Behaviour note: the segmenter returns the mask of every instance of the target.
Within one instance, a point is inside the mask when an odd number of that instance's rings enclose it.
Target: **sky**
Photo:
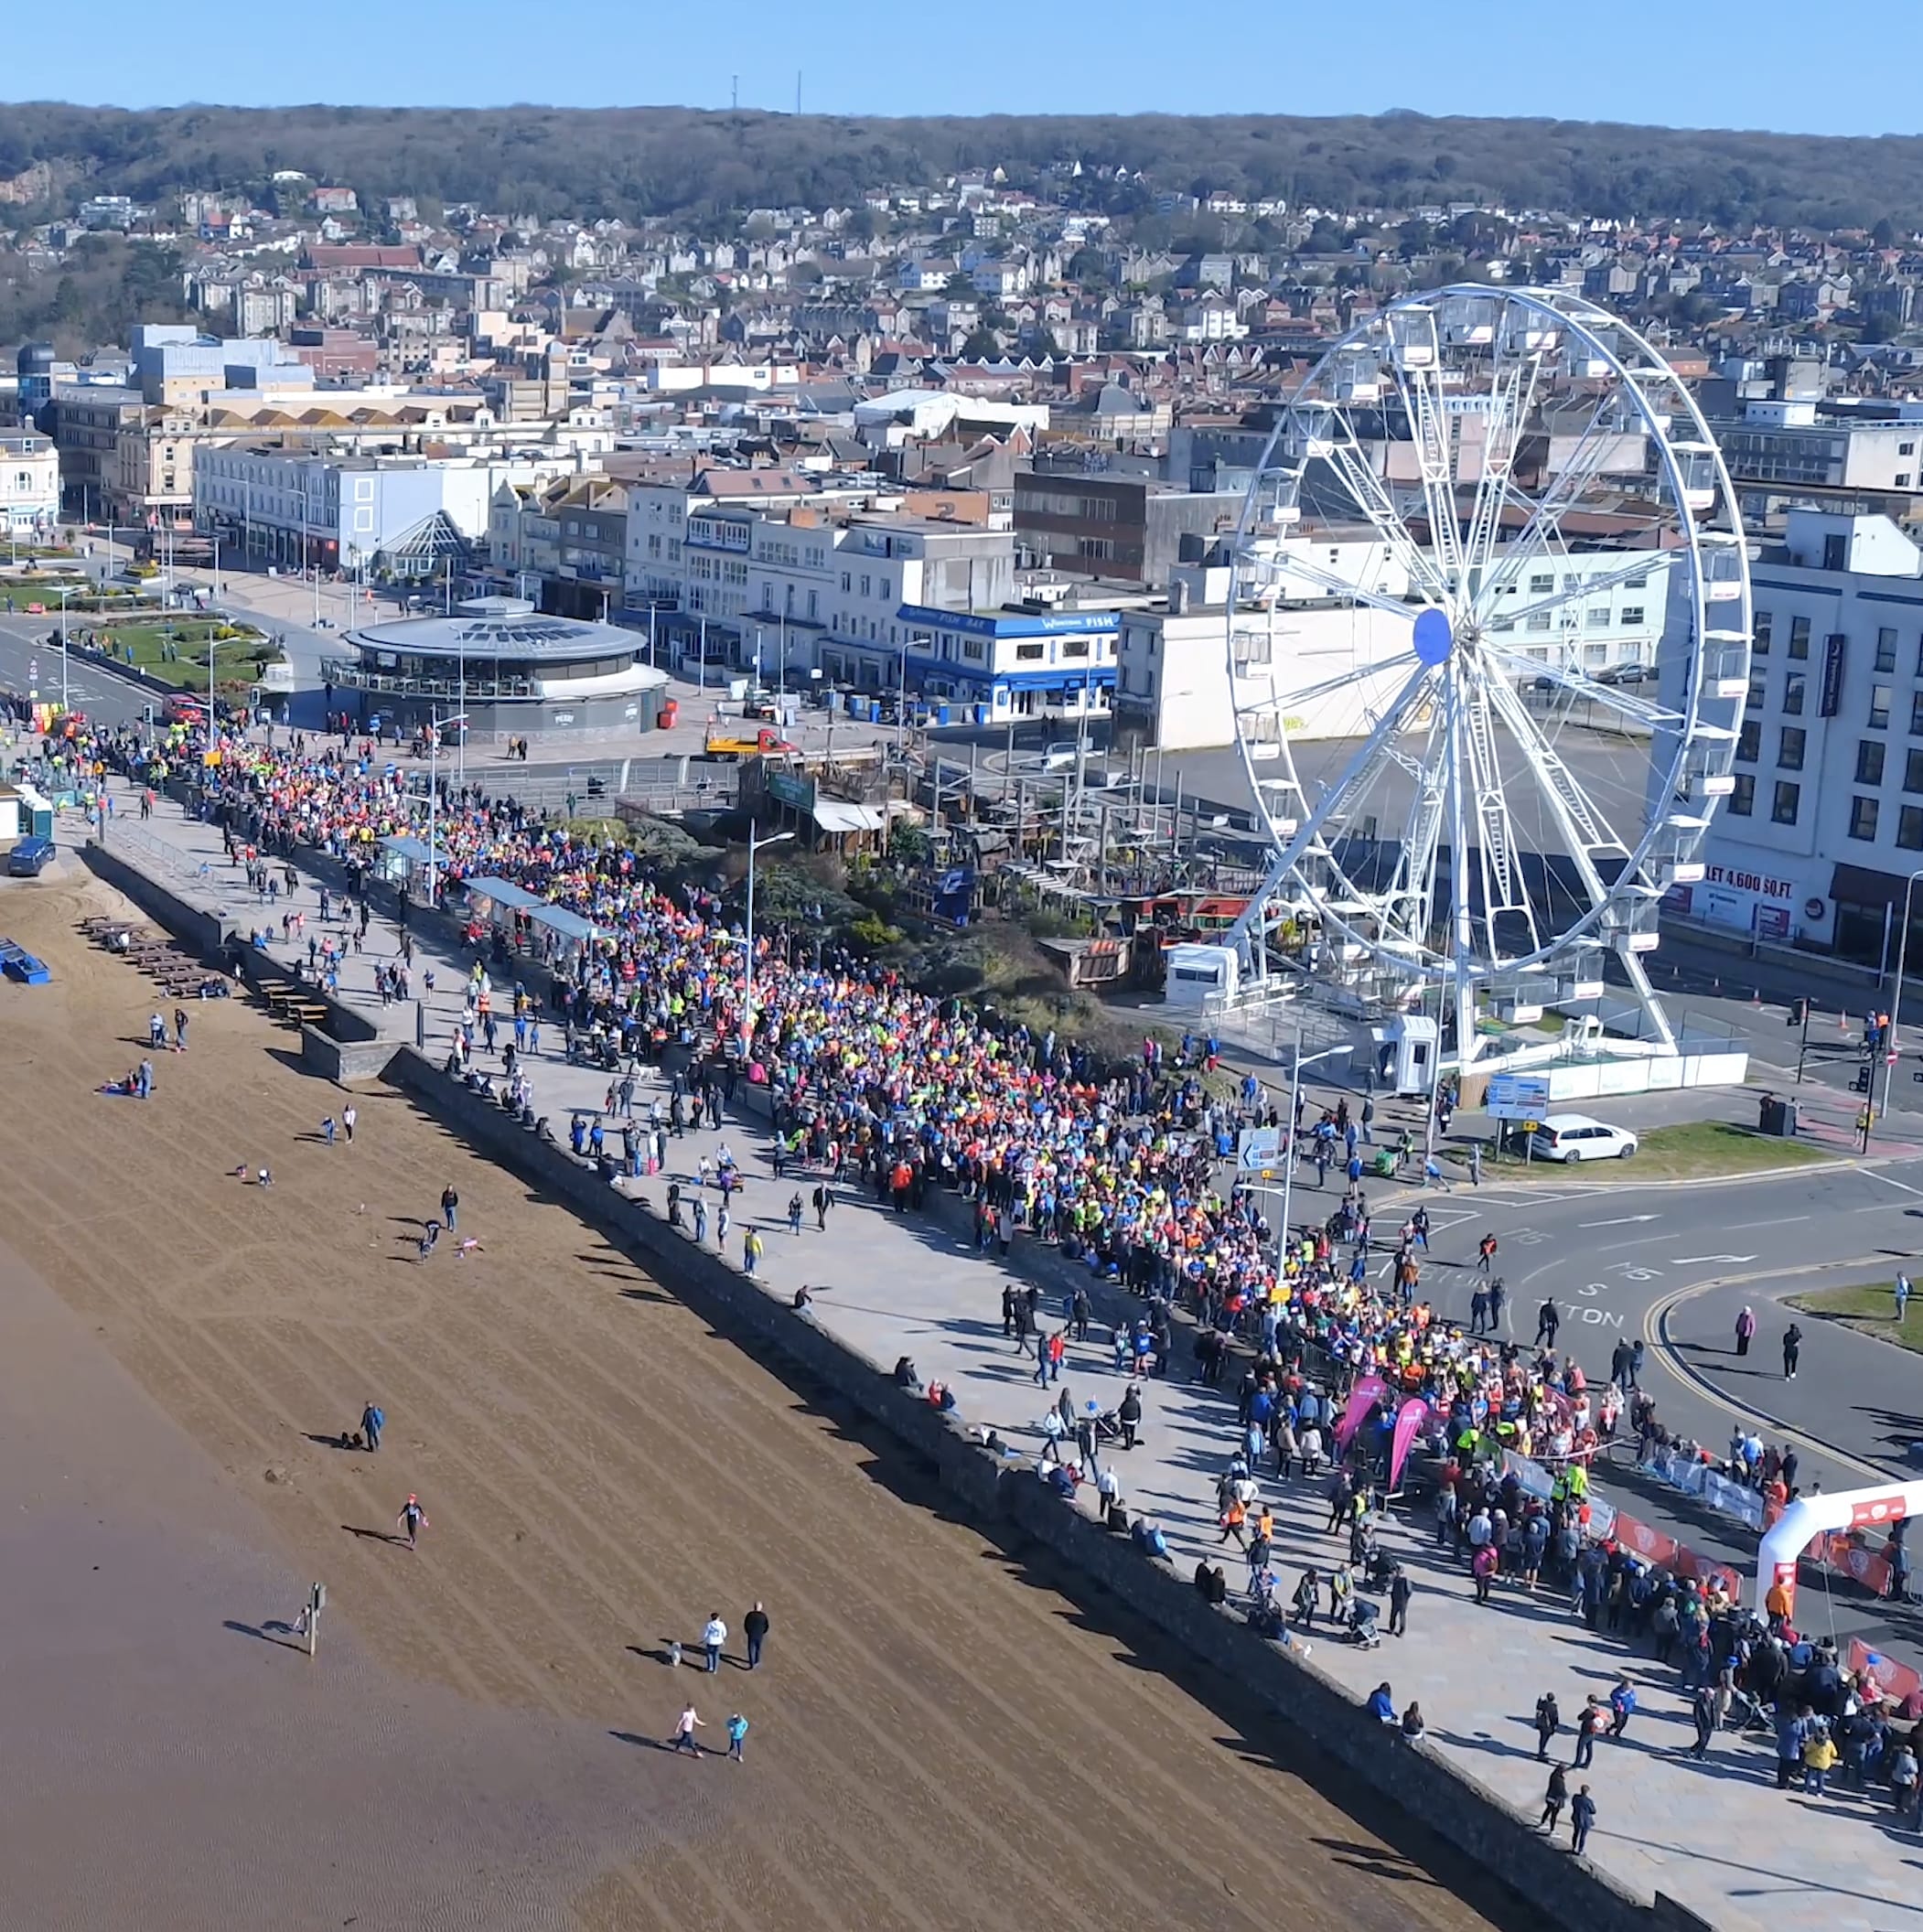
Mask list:
[[[998,0],[940,8],[843,0],[827,8],[742,0],[723,10],[660,2],[550,13],[504,0],[337,0],[318,11],[215,0],[156,9],[150,0],[91,0],[81,34],[61,8],[19,0],[8,10],[0,101],[55,99],[136,107],[191,102],[493,106],[527,101],[581,107],[659,104],[747,107],[792,111],[799,70],[804,111],[874,114],[1114,113],[1444,113],[1533,116],[1846,134],[1922,134],[1923,6],[1915,0],[1861,0],[1841,16],[1797,0],[1617,0],[1616,5],[1525,9],[1490,0],[1466,6],[1378,0],[1367,7],[1170,6],[1166,0],[1074,0],[1048,8]]]

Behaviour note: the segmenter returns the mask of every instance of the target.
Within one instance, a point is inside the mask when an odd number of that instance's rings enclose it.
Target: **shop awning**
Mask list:
[[[883,814],[876,809],[843,800],[818,799],[812,810],[813,820],[822,831],[836,833],[881,831],[884,823]]]

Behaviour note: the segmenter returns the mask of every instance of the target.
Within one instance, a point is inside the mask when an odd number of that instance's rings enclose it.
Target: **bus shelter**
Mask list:
[[[404,835],[388,835],[377,842],[373,875],[406,895],[416,878],[424,879],[430,861],[430,849],[424,842]],[[446,865],[446,854],[443,849],[439,862],[442,869]]]
[[[564,965],[572,971],[600,937],[600,930],[592,921],[567,908],[544,904],[530,916],[538,957],[550,967]]]
[[[545,901],[510,882],[491,876],[465,881],[469,939],[477,941],[489,930],[499,936],[503,944],[518,951],[532,950],[532,915],[545,909]]]

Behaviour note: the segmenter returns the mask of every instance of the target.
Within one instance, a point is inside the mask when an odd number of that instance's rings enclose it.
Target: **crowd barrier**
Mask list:
[[[1848,1648],[1848,1669],[1860,1676],[1871,1671],[1888,1697],[1902,1701],[1923,1691],[1923,1676],[1911,1668],[1896,1663],[1858,1638],[1851,1638]]]

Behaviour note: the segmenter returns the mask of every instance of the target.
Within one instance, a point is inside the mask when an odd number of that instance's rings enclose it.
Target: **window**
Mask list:
[[[1872,841],[1876,837],[1879,810],[1879,801],[1874,797],[1856,796],[1853,798],[1848,836],[1854,840]]]
[[[1039,643],[1018,643],[1015,649],[1016,660],[1028,661],[1038,660],[1044,656],[1044,646]]]
[[[1586,627],[1592,629],[1607,628],[1611,621],[1611,613],[1607,606],[1590,607],[1585,614]]]
[[[1531,614],[1528,618],[1528,628],[1532,631],[1545,631],[1551,628],[1552,625],[1552,613],[1546,611],[1538,611]]]
[[[844,571],[840,574],[840,587],[842,594],[846,595],[851,593],[852,577],[851,573]]]
[[[1728,799],[1728,810],[1734,815],[1748,817],[1752,815],[1754,809],[1756,779],[1753,774],[1743,773],[1735,776],[1734,788]]]
[[[1640,627],[1645,620],[1645,608],[1640,606],[1625,606],[1621,612],[1621,622],[1626,627]]]
[[[1646,588],[1648,582],[1647,575],[1638,575],[1625,580],[1623,586],[1626,590],[1639,591]]]
[[[1875,684],[1871,690],[1867,724],[1871,729],[1883,729],[1888,726],[1893,695],[1892,686]]]
[[[1552,574],[1531,574],[1529,584],[1530,595],[1540,596],[1552,593],[1554,589],[1554,578]]]
[[[1875,673],[1885,675],[1894,673],[1896,667],[1896,631],[1892,628],[1878,628],[1874,668]]]
[[[891,601],[893,596],[892,580],[884,576],[880,581],[880,596],[885,601]]]
[[[1758,611],[1754,614],[1753,628],[1753,656],[1768,656],[1771,641],[1772,614],[1766,611]]]
[[[1746,710],[1753,713],[1764,709],[1767,703],[1766,672],[1760,669],[1753,669],[1750,676],[1746,703]]]
[[[1916,449],[1916,445],[1913,441],[1899,442],[1897,448],[1897,456],[1914,456]]]
[[[1808,659],[1811,620],[1806,617],[1793,617],[1791,620],[1788,654],[1793,660]]]
[[[1911,735],[1923,736],[1923,690],[1913,693],[1909,732]]]
[[[1755,764],[1759,758],[1760,722],[1748,719],[1740,728],[1738,744],[1735,756],[1739,762]]]
[[[865,573],[860,579],[860,594],[865,599],[872,596],[872,576]]]
[[[1795,825],[1799,807],[1799,786],[1794,782],[1779,781],[1775,785],[1772,808],[1772,820],[1776,824]]]
[[[1923,795],[1923,750],[1910,749],[1907,756],[1903,789]]]
[[[1866,786],[1878,786],[1884,781],[1885,746],[1879,740],[1866,739],[1859,741],[1856,763],[1855,782]]]
[[[1778,753],[1777,762],[1780,769],[1799,770],[1803,767],[1806,746],[1806,733],[1802,727],[1785,726],[1780,730]]]
[[[1914,851],[1923,850],[1923,807],[1903,806],[1899,809],[1896,842],[1899,848]]]
[[[1806,680],[1803,675],[1791,673],[1786,677],[1781,709],[1786,715],[1801,715],[1803,711]]]

